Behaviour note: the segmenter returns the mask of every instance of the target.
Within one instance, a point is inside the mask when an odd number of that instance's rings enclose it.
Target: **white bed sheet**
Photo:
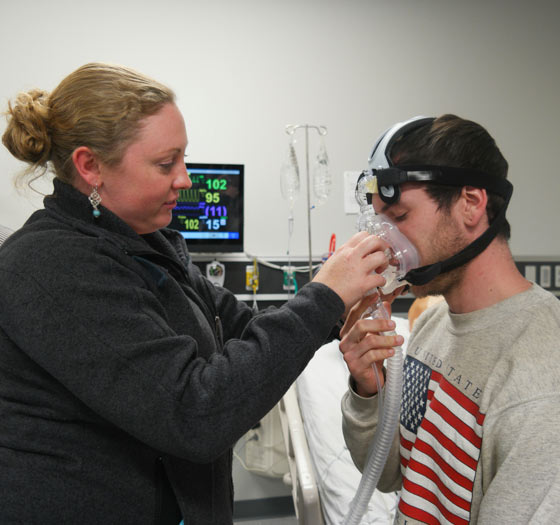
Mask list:
[[[348,387],[348,370],[338,347],[339,341],[333,341],[319,349],[297,381],[297,390],[300,408],[320,496],[323,513],[327,525],[340,525],[357,490],[362,474],[354,465],[343,439],[342,428],[341,399]],[[361,522],[362,525],[388,525],[393,523],[398,497],[397,493],[385,494],[376,490],[371,498],[368,509]],[[402,348],[405,352],[409,334],[408,320],[393,316],[397,326],[396,331],[406,339]]]

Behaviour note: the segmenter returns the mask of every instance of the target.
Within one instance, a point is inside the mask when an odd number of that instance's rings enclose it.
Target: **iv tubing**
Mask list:
[[[403,377],[403,369],[404,357],[400,347],[396,347],[394,355],[387,360],[387,375],[384,395],[383,410],[380,414],[376,431],[369,448],[366,463],[358,489],[350,505],[349,510],[343,521],[343,525],[358,525],[366,511],[369,502],[378,482],[388,457],[399,422]],[[376,312],[378,317],[389,318],[387,312],[379,299]],[[384,335],[394,335],[396,332],[385,332]],[[377,374],[377,368],[374,363],[375,370]]]

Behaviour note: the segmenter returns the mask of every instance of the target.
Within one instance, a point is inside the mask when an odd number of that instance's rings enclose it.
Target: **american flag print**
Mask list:
[[[413,357],[407,356],[404,369],[404,382],[400,421],[400,449],[403,484],[399,509],[403,515],[427,524],[469,524],[475,476],[480,454],[484,416],[480,411],[478,405],[441,374]]]

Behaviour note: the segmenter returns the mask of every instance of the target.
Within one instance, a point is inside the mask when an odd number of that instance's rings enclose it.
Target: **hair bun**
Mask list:
[[[51,147],[51,141],[47,124],[49,116],[48,98],[50,94],[37,88],[26,93],[19,93],[13,104],[9,103],[7,112],[8,126],[1,140],[9,151],[18,159],[36,165],[45,165],[49,159]]]

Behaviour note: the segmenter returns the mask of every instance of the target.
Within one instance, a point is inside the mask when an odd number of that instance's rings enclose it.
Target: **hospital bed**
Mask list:
[[[288,476],[299,525],[340,525],[358,488],[361,475],[353,463],[343,439],[342,430],[341,399],[348,386],[348,370],[338,347],[339,341],[333,341],[319,349],[304,371],[283,398],[279,407],[280,419],[288,456],[289,472]],[[384,494],[376,490],[360,524],[392,524],[396,510],[398,493]],[[408,322],[405,318],[393,317],[397,324],[396,331],[406,339],[403,348],[405,352],[409,333]]]

